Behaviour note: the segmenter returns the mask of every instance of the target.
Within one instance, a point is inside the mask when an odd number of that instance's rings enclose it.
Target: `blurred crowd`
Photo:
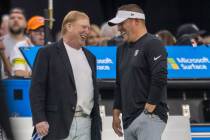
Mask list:
[[[37,15],[30,17],[27,21],[24,10],[20,8],[14,8],[10,10],[9,14],[1,16],[0,31],[0,45],[1,67],[2,75],[4,79],[11,76],[20,77],[24,77],[26,78],[31,77],[31,69],[22,55],[19,48],[25,46],[23,47],[43,46],[47,44],[46,42],[47,38],[46,34],[46,28],[45,24],[48,20],[41,16]],[[195,24],[191,23],[186,23],[188,24],[184,24],[177,28],[177,33],[173,34],[168,30],[164,29],[159,31],[154,34],[161,39],[165,45],[189,45],[195,47],[199,45],[204,45],[202,44],[209,45],[210,43],[210,36],[207,35],[205,30],[200,30]],[[106,22],[100,26],[93,24],[91,25],[89,35],[86,44],[88,46],[119,46],[124,43],[123,39],[120,35],[116,26],[109,26]],[[61,39],[62,37],[60,32],[57,32],[55,41]]]
[[[31,76],[31,70],[26,61],[22,55],[19,49],[21,47],[31,47],[35,45],[43,46],[44,44],[44,17],[39,16],[35,16],[31,17],[27,22],[25,14],[23,9],[19,8],[15,8],[10,11],[8,15],[4,15],[2,16],[0,32],[0,54],[3,66],[2,64],[2,74],[3,78],[9,77],[11,76],[24,77],[26,78]]]

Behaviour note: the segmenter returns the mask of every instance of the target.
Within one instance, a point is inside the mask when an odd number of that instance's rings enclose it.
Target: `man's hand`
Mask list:
[[[145,109],[149,112],[151,113],[155,110],[156,106],[157,105],[151,105],[153,104],[146,103],[145,105]]]
[[[3,62],[5,69],[5,71],[9,77],[10,76],[12,75],[12,67],[10,63],[8,58],[5,53],[5,45],[4,47],[3,43],[1,39],[3,38],[0,38],[0,56]]]
[[[112,126],[116,134],[120,137],[124,136],[123,135],[121,124],[120,113],[121,113],[120,110],[116,109],[113,109],[113,121]]]
[[[37,123],[35,127],[36,127],[36,130],[39,135],[44,137],[45,136],[48,134],[49,126],[48,122],[44,121],[42,122]]]

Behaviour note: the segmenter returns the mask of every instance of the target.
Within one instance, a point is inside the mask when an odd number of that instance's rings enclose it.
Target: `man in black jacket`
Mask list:
[[[161,136],[166,124],[167,120],[166,90],[167,78],[167,54],[165,49],[161,41],[156,37],[148,33],[145,24],[145,16],[143,11],[138,5],[132,4],[127,4],[129,5],[124,5],[119,8],[116,17],[109,21],[109,25],[118,25],[118,28],[127,44],[124,45],[118,48],[117,53],[117,68],[116,89],[114,101],[113,116],[113,128],[116,134],[120,136],[123,136],[122,129],[120,123],[120,113],[122,113],[123,124],[124,134],[125,140],[161,140]]]
[[[62,24],[62,34],[63,38],[60,41],[46,47],[40,49],[36,58],[33,70],[31,87],[30,92],[30,97],[32,113],[33,123],[35,127],[35,132],[44,137],[44,140],[101,140],[101,119],[99,114],[98,93],[96,85],[96,59],[94,55],[84,48],[82,48],[85,44],[90,28],[89,18],[85,13],[77,11],[70,11],[65,17]]]

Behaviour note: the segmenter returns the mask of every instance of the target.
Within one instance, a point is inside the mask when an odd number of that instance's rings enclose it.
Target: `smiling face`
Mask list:
[[[72,23],[70,23],[66,26],[68,26],[67,29],[72,42],[74,42],[74,44],[81,46],[85,46],[85,43],[87,39],[89,33],[90,27],[90,23],[88,18],[83,18],[79,19]]]
[[[61,33],[62,33],[63,38],[64,42],[71,46],[71,47],[79,49],[80,48],[86,45],[86,40],[87,40],[90,29],[90,23],[88,15],[82,12],[78,11],[70,11],[64,18],[62,25]]]
[[[118,30],[119,30],[121,34],[124,39],[124,41],[129,42],[134,42],[141,36],[147,32],[145,24],[145,16],[144,12],[140,6],[136,4],[127,4],[120,6],[118,9],[118,13],[117,13],[115,18],[114,18],[109,21],[111,24],[118,25]]]
[[[118,29],[120,32],[120,33],[122,36],[124,40],[124,41],[128,42],[132,42],[134,41],[133,37],[134,35],[134,31],[132,30],[134,30],[136,26],[134,22],[135,22],[134,19],[128,19],[122,22],[123,23],[118,24]]]

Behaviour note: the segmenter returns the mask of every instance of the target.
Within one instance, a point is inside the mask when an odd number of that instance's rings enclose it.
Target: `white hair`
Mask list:
[[[118,35],[119,35],[119,30],[118,32],[117,26],[109,26],[107,22],[103,24],[102,23],[101,30],[101,36],[103,37],[107,37],[112,38]]]

